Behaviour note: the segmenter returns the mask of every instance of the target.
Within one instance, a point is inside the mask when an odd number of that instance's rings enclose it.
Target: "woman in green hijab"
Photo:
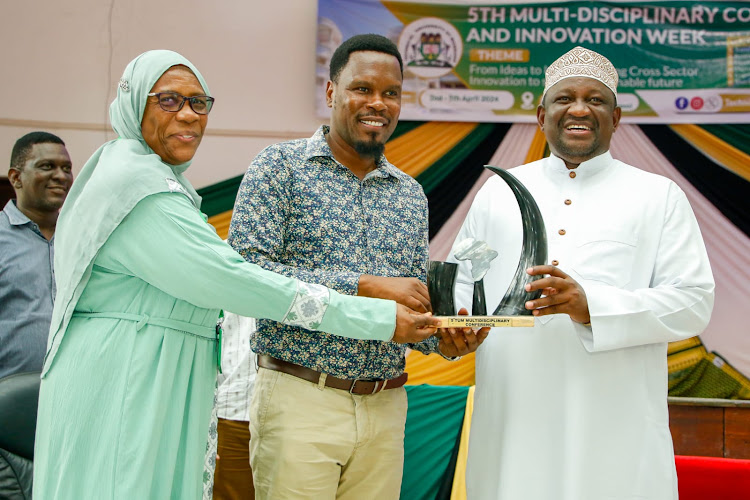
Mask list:
[[[34,499],[201,499],[203,465],[214,393],[219,345],[215,327],[221,308],[246,316],[260,317],[354,338],[416,342],[434,333],[432,317],[414,315],[394,302],[341,295],[322,286],[303,283],[248,264],[216,235],[200,212],[200,198],[184,175],[201,140],[213,102],[203,77],[189,61],[172,51],[149,51],[137,57],[126,67],[109,115],[118,138],[102,146],[85,165],[63,206],[56,229],[55,267],[58,289],[42,377],[35,448]]]

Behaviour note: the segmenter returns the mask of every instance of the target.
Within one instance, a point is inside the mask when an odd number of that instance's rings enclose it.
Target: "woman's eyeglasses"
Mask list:
[[[213,97],[202,95],[187,97],[174,92],[161,92],[157,93],[149,93],[148,96],[156,96],[161,109],[168,112],[177,112],[181,110],[187,100],[192,110],[197,114],[202,115],[207,115],[211,110],[215,100]]]

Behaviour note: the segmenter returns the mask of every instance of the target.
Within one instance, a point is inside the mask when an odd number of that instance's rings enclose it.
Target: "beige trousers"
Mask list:
[[[404,388],[386,390],[373,395],[351,395],[346,391],[324,387],[287,374],[260,368],[256,380],[250,412],[250,455],[257,500],[309,499],[314,500],[398,500],[402,478],[404,430],[407,410],[407,396]]]

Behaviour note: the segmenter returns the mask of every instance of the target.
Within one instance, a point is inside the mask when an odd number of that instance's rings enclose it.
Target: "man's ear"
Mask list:
[[[13,189],[18,189],[22,188],[21,175],[21,171],[15,168],[10,168],[8,171],[8,177],[10,184],[15,188]]]
[[[537,109],[537,122],[539,126],[542,131],[544,128],[544,120],[546,112],[544,107],[540,104]]]
[[[332,108],[333,104],[333,97],[334,85],[335,85],[330,79],[327,83],[326,88],[326,100],[327,106]]]
[[[617,105],[613,111],[613,130],[616,130],[619,124],[621,116],[621,107],[618,106]]]

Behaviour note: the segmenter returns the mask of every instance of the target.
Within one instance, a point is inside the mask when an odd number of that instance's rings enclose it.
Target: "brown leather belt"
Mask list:
[[[388,380],[378,380],[342,379],[330,375],[326,375],[325,382],[325,386],[350,392],[352,394],[362,395],[363,394],[374,394],[384,390],[402,387],[406,382],[409,375],[405,372],[398,377]],[[315,383],[319,383],[322,373],[318,371],[282,360],[277,359],[267,355],[258,355],[258,366],[271,370],[282,372]]]

